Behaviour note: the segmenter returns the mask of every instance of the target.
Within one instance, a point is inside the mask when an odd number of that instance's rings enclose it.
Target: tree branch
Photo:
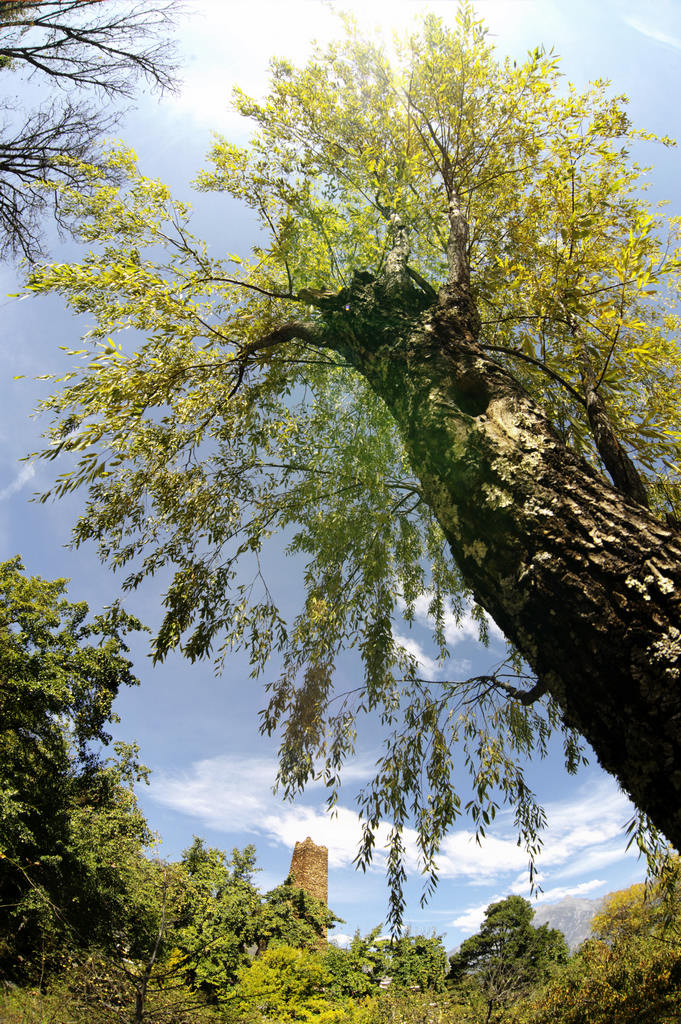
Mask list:
[[[577,402],[584,407],[586,407],[586,401],[566,380],[548,366],[542,361],[528,355],[517,349],[507,348],[507,347],[481,343],[480,347],[489,351],[498,351],[518,358],[530,364],[535,366],[566,389]]]
[[[204,278],[200,279],[200,283],[217,282],[227,283],[255,291],[268,297],[288,300],[296,302],[301,302],[306,301],[298,295],[297,296],[291,292],[287,293],[269,290],[245,281],[223,276],[215,276],[211,275]]]
[[[235,394],[241,385],[248,365],[248,358],[256,353],[296,339],[312,344],[316,343],[316,335],[311,326],[296,322],[291,322],[281,326],[263,337],[243,347],[239,355],[240,366],[236,382],[229,394],[229,399]]]
[[[420,273],[410,266],[406,266],[406,272],[415,282],[430,298],[435,299],[437,298],[437,292],[430,284]]]
[[[625,495],[645,507],[650,507],[646,488],[640,475],[634,464],[625,451],[616,435],[609,418],[603,398],[589,369],[583,373],[586,396],[586,411],[598,452],[615,486]]]

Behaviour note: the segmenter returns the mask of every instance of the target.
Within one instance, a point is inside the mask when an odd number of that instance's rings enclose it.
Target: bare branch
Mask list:
[[[141,76],[161,91],[174,90],[177,86],[178,58],[174,47],[167,40],[167,35],[181,7],[179,0],[156,0],[150,4],[130,0],[109,0],[106,4],[92,0],[36,0],[20,6],[3,4],[0,8],[0,28],[3,32],[0,54],[15,70],[23,67],[31,75],[46,75],[59,85],[101,90],[106,96],[119,95],[130,97],[134,94],[134,83]]]
[[[75,93],[97,93],[110,99],[133,97],[138,80],[143,77],[161,92],[176,89],[178,61],[174,46],[166,36],[183,0],[154,0],[149,4],[133,0],[111,0],[105,4],[91,0],[37,0],[28,4],[0,3],[0,66],[6,86],[14,80],[12,71],[40,78],[48,100],[28,115],[15,100],[0,100],[0,256],[17,255],[32,261],[42,255],[40,219],[50,208],[61,228],[58,192],[35,187],[42,181],[79,185],[84,180],[78,162],[97,163],[93,147],[120,119],[124,108],[108,106],[103,109],[73,97]],[[49,99],[49,88],[65,97],[59,102]]]

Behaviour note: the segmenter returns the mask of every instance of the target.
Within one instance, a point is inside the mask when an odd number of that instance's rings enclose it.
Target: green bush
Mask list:
[[[386,976],[390,977],[392,989],[408,989],[417,987],[422,991],[440,991],[444,989],[447,966],[446,953],[439,937],[414,936],[406,934],[394,941],[378,938],[380,928],[375,928],[369,935],[362,937],[356,933],[348,949],[339,949],[330,945],[325,953],[325,961],[332,978],[331,987],[335,994],[357,999],[377,992],[381,979]]]
[[[238,983],[226,1002],[225,1015],[227,1020],[237,1019],[248,1024],[262,1024],[269,1021],[278,1024],[293,1024],[298,1021],[313,1024],[369,1024],[369,1006],[333,996],[330,990],[331,976],[321,952],[280,945],[266,951],[254,960],[250,966],[240,971]]]

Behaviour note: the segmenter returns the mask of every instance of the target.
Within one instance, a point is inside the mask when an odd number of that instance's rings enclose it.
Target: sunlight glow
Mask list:
[[[236,82],[247,93],[258,96],[265,92],[270,58],[276,55],[300,63],[308,57],[315,42],[323,46],[344,33],[340,12],[348,12],[367,35],[378,31],[389,45],[394,33],[401,34],[415,26],[420,15],[432,13],[453,25],[458,4],[456,0],[292,0],[284,4],[270,0],[255,0],[248,4],[225,3],[221,0],[190,0],[182,28],[182,46],[186,56],[181,94],[171,100],[179,113],[184,113],[201,125],[230,136],[234,142],[239,142],[245,131],[244,123],[230,108],[230,92]],[[553,9],[552,0],[476,0],[474,7],[487,24],[495,41],[504,52],[518,44],[519,34],[541,14],[545,16]]]

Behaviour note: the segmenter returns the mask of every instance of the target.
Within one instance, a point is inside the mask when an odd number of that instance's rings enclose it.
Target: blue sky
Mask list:
[[[335,819],[325,816],[323,789],[312,788],[295,804],[285,804],[270,791],[276,774],[276,741],[259,737],[257,712],[263,703],[262,682],[250,680],[246,660],[235,655],[219,679],[208,664],[192,666],[175,656],[154,669],[141,642],[135,644],[133,657],[143,685],[119,698],[117,737],[140,742],[143,760],[152,768],[151,785],[138,794],[152,826],[163,838],[162,854],[175,858],[196,833],[223,849],[255,842],[265,890],[286,876],[294,842],[308,835],[330,847],[330,905],[346,922],[337,932],[367,931],[386,917],[386,892],[380,848],[373,869],[363,876],[351,867],[359,833],[353,795],[370,776],[381,740],[370,722],[361,733],[358,756],[347,772]],[[216,253],[247,248],[252,230],[248,214],[216,195],[192,196],[189,183],[203,162],[214,129],[240,143],[247,131],[228,105],[232,83],[256,93],[261,92],[270,55],[304,59],[313,37],[325,40],[339,30],[329,4],[310,0],[266,4],[194,0],[181,29],[186,62],[183,93],[160,101],[143,94],[117,133],[138,151],[143,172],[166,180],[179,198],[195,200],[195,227]],[[21,553],[29,572],[48,578],[71,577],[70,596],[100,609],[117,595],[119,582],[100,566],[91,547],[72,552],[65,546],[81,500],[74,495],[58,504],[28,503],[31,493],[49,483],[50,467],[17,461],[39,444],[40,423],[28,415],[48,386],[33,379],[37,374],[59,371],[67,362],[58,346],[75,346],[86,324],[64,311],[58,298],[0,299],[2,405],[0,415],[0,532],[3,558]],[[480,0],[476,7],[486,19],[500,52],[519,57],[541,42],[561,55],[564,74],[579,85],[597,77],[611,78],[614,93],[627,93],[635,125],[681,138],[678,96],[681,77],[681,0],[646,3],[605,0]],[[574,778],[565,776],[558,743],[547,760],[528,766],[528,779],[548,813],[548,827],[539,866],[544,900],[556,900],[567,894],[597,896],[643,878],[643,868],[626,848],[622,829],[634,810],[613,781],[592,762]],[[444,843],[440,865],[440,887],[425,909],[419,907],[420,880],[413,836],[407,836],[409,880],[407,919],[414,931],[443,933],[448,949],[477,928],[486,905],[512,891],[528,896],[527,856],[516,844],[511,814],[504,813],[479,847],[464,822]],[[484,670],[500,659],[500,640],[493,630],[491,650],[482,650],[469,623],[447,623],[451,660],[463,672]],[[355,8],[362,21],[390,30],[427,8],[453,20],[455,3],[365,3]],[[650,199],[668,198],[679,210],[680,152],[650,146],[640,160],[652,164]],[[276,545],[267,571],[285,606],[300,592],[300,565],[286,563]],[[147,584],[124,603],[152,626],[158,622],[164,581]],[[413,631],[400,630],[427,672],[437,675],[422,608]],[[0,271],[2,294],[20,290],[17,271],[5,266]],[[53,257],[62,261],[79,252],[73,244],[52,238]],[[340,671],[348,680],[357,668],[349,658]],[[18,93],[25,88],[16,76],[10,87]]]

